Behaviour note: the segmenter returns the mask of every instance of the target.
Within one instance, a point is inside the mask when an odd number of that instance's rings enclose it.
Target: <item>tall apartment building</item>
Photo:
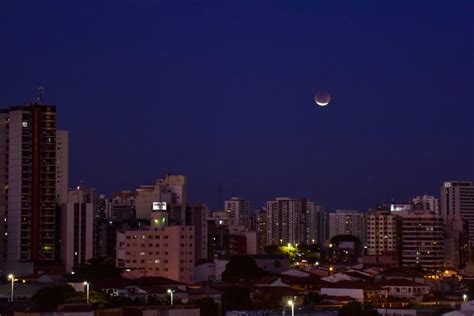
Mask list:
[[[61,256],[67,273],[74,271],[74,269],[86,263],[89,259],[93,258],[93,237],[95,206],[95,190],[86,188],[82,186],[78,186],[75,190],[68,191],[68,202],[62,206],[61,223]]]
[[[58,252],[57,203],[64,199],[64,193],[67,188],[67,133],[57,132],[56,123],[56,109],[53,105],[32,105],[12,107],[0,110],[0,214],[2,222],[0,245],[0,261],[6,273],[27,274],[32,273],[35,269],[56,262]]]
[[[62,205],[67,203],[68,195],[68,166],[68,131],[62,130],[56,130],[56,151],[57,155],[56,160],[56,182],[57,186],[56,193],[56,198],[58,205]]]
[[[337,235],[352,235],[358,237],[361,242],[363,243],[365,239],[365,231],[364,218],[363,214],[357,211],[353,210],[336,210],[336,213],[329,213],[329,239]]]
[[[111,219],[121,221],[133,221],[136,219],[135,200],[135,192],[127,191],[121,191],[119,192],[115,192],[112,197],[111,204],[112,202],[111,209]]]
[[[399,224],[397,216],[388,210],[375,210],[366,212],[365,216],[366,232],[366,240],[365,244],[367,256],[389,256],[393,258],[397,261],[399,260],[399,246],[398,248],[399,240],[398,238],[399,234]]]
[[[464,181],[449,181],[444,183],[441,189],[440,204],[441,214],[445,224],[446,234],[445,246],[446,250],[445,264],[456,267],[461,267],[468,262],[474,262],[474,189],[472,182]]]
[[[267,211],[267,245],[276,245],[290,243],[295,244],[299,242],[298,237],[298,228],[299,216],[301,212],[301,208],[299,200],[287,197],[278,197],[273,201],[268,201],[266,209]]]
[[[320,205],[307,199],[302,199],[301,204],[302,214],[300,222],[301,227],[299,231],[303,233],[300,236],[300,242],[304,244],[310,244],[319,243],[324,244],[328,238],[328,225],[327,214],[323,206]]]
[[[267,230],[268,232],[267,225],[267,213],[265,209],[261,209],[263,210],[259,210],[256,214],[256,221],[257,243],[257,252],[261,254],[265,254],[265,246],[267,246]]]
[[[93,247],[93,256],[97,258],[104,257],[108,257],[107,246],[108,234],[107,232],[110,225],[109,220],[111,217],[111,202],[105,195],[101,194],[96,198],[95,203],[94,230],[93,239],[94,246]],[[115,242],[112,247],[115,248]]]
[[[229,228],[236,230],[243,230],[248,228],[250,223],[250,208],[249,203],[247,200],[237,197],[232,197],[231,199],[224,202],[224,209],[229,215]]]
[[[444,266],[444,226],[443,221],[440,215],[428,209],[414,209],[411,211],[400,212],[401,226],[400,232],[401,236],[401,264],[407,266],[414,266],[419,265],[426,269],[436,270]],[[416,200],[414,205],[417,205]]]
[[[195,248],[194,253],[196,262],[202,259],[206,259],[208,254],[208,209],[206,205],[202,204],[197,204],[193,205],[186,205],[186,216],[185,224],[194,227],[194,232]]]
[[[147,228],[138,230],[128,230],[123,232],[117,231],[117,267],[125,269],[125,276],[131,277],[152,276],[159,276],[186,283],[192,283],[194,279],[194,227],[177,225],[173,226],[167,226],[168,218],[168,214],[163,212],[152,213],[151,226]]]

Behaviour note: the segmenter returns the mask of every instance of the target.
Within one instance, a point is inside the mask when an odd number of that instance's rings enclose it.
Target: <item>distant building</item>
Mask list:
[[[366,232],[365,255],[369,258],[364,258],[364,262],[372,264],[394,265],[398,263],[399,259],[399,222],[397,216],[387,209],[380,209],[366,212],[365,217]]]
[[[363,214],[357,211],[353,210],[336,210],[336,213],[329,213],[329,239],[337,235],[352,235],[358,237],[361,242],[365,242],[365,235],[364,218]]]
[[[62,206],[61,223],[61,257],[65,265],[66,272],[69,273],[80,266],[86,263],[89,259],[93,258],[93,229],[95,192],[94,189],[88,189],[78,185],[76,190],[69,191],[68,196],[68,202]]]
[[[136,189],[135,196],[136,217],[140,220],[147,220],[150,218],[150,214],[155,211],[167,211],[170,217],[170,221],[174,222],[178,224],[183,224],[185,219],[185,207],[187,203],[187,178],[182,175],[176,175],[168,174],[162,179],[157,179],[154,185],[143,185]]]
[[[111,220],[126,221],[130,222],[135,221],[136,217],[135,204],[135,192],[127,191],[121,191],[113,194],[112,198],[111,215]]]
[[[207,259],[208,251],[208,228],[207,224],[208,210],[207,206],[204,204],[196,204],[192,205],[186,205],[185,216],[186,219],[185,224],[189,226],[194,226],[195,253],[195,263],[202,259]]]
[[[156,212],[152,214],[150,227],[138,230],[130,230],[122,232],[117,231],[117,267],[125,269],[125,276],[133,278],[147,276],[159,276],[186,283],[192,283],[194,280],[194,251],[195,247],[194,234],[194,227],[177,225],[173,226],[167,226],[168,218],[167,213],[163,212]]]
[[[67,167],[67,132],[58,131],[56,127],[56,106],[35,104],[0,109],[0,188],[0,217],[2,221],[0,228],[0,265],[4,270],[19,275],[32,273],[36,269],[56,263],[59,256],[59,229],[57,223],[58,203],[64,202],[67,189],[68,172]]]
[[[232,199],[224,201],[224,211],[229,214],[229,223],[230,229],[234,229],[241,230],[249,228],[250,224],[250,211],[249,202],[243,198],[235,197],[230,198]]]
[[[412,208],[415,210],[428,210],[435,214],[437,214],[441,216],[440,211],[439,203],[439,199],[433,196],[424,195],[422,196],[418,196],[412,199],[411,202]]]
[[[256,221],[257,243],[257,251],[260,255],[265,253],[265,247],[267,244],[267,214],[265,210],[261,210],[256,213]]]
[[[441,214],[445,224],[447,234],[445,243],[446,247],[446,254],[445,263],[456,268],[464,266],[467,262],[474,262],[473,258],[469,258],[469,253],[474,253],[474,186],[472,182],[464,181],[449,181],[444,183],[441,189],[441,193],[440,204]]]
[[[279,197],[272,201],[267,201],[267,245],[276,245],[290,243],[294,244],[299,242],[298,230],[299,216],[301,212],[301,207],[299,201],[296,199],[285,197]]]
[[[68,173],[68,131],[62,130],[57,130],[56,133],[56,185],[57,183],[56,196],[57,204],[62,205],[67,202],[68,196]]]
[[[308,199],[297,199],[285,197],[278,197],[273,201],[268,201],[266,208],[266,222],[265,226],[257,217],[257,230],[257,234],[260,235],[259,240],[262,240],[261,234],[266,228],[266,245],[277,245],[290,243],[295,244],[313,244],[325,238],[325,217],[322,212],[324,212],[323,207]]]
[[[302,202],[303,213],[306,213],[306,234],[304,243],[308,244],[312,244],[316,243],[325,244],[328,239],[328,214],[325,210],[323,206],[310,201],[306,204],[304,199]]]
[[[434,212],[429,209],[418,209],[411,211],[400,213],[401,221],[401,264],[407,266],[414,266],[419,265],[426,269],[435,270],[444,266],[444,254],[445,250],[444,245],[444,225],[440,214]]]
[[[106,257],[110,255],[107,250],[108,231],[110,224],[109,222],[111,218],[111,201],[104,195],[102,194],[96,197],[95,205],[94,228],[94,234],[93,238],[94,242],[93,251],[94,257],[98,258],[101,257]],[[113,242],[113,249],[115,249],[115,242]],[[114,233],[115,236],[115,230]]]

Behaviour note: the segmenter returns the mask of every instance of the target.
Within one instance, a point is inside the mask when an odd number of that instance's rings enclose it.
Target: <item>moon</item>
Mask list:
[[[326,106],[330,103],[331,97],[328,91],[318,91],[315,96],[314,99],[315,103],[320,106]]]

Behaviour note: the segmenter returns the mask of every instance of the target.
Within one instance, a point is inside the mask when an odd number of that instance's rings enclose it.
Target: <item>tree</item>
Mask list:
[[[343,306],[339,311],[338,316],[379,316],[379,315],[376,309],[375,309],[369,304],[362,306],[360,302],[352,301]]]
[[[198,305],[200,309],[200,315],[213,316],[218,316],[219,314],[219,308],[217,303],[215,303],[213,299],[209,297],[206,297],[193,302],[191,303],[194,305]]]
[[[104,278],[113,277],[120,277],[121,273],[120,269],[116,268],[115,263],[111,258],[95,258],[88,260],[87,264],[82,265],[78,268],[76,272],[77,276],[83,279],[88,280],[100,279]]]
[[[222,299],[223,310],[236,309],[246,309],[251,308],[250,289],[246,287],[236,286],[231,286],[233,287],[228,287],[224,289]]]
[[[251,282],[256,280],[262,277],[264,273],[256,264],[255,260],[250,257],[246,256],[233,256],[229,261],[226,266],[225,270],[222,274],[222,280],[226,282],[236,283],[239,282]]]
[[[73,302],[77,300],[81,297],[81,294],[76,292],[71,286],[68,285],[66,286],[46,287],[38,290],[32,298],[32,301],[35,307],[42,311],[50,311],[55,310],[58,306],[68,302]]]

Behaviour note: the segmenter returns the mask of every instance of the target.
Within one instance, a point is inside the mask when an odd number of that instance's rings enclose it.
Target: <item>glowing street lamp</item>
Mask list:
[[[173,304],[173,294],[175,291],[171,289],[168,289],[167,292],[168,293],[170,294],[170,302],[172,306]]]
[[[290,300],[289,299],[288,304],[291,308],[291,315],[294,316],[294,310],[295,302],[292,300]]]
[[[10,301],[13,302],[14,300],[14,286],[15,278],[13,274],[9,274],[8,276],[8,280],[11,280],[11,294]]]
[[[86,301],[88,305],[89,303],[89,289],[90,283],[86,281],[83,282],[85,283],[83,283],[86,288]]]

